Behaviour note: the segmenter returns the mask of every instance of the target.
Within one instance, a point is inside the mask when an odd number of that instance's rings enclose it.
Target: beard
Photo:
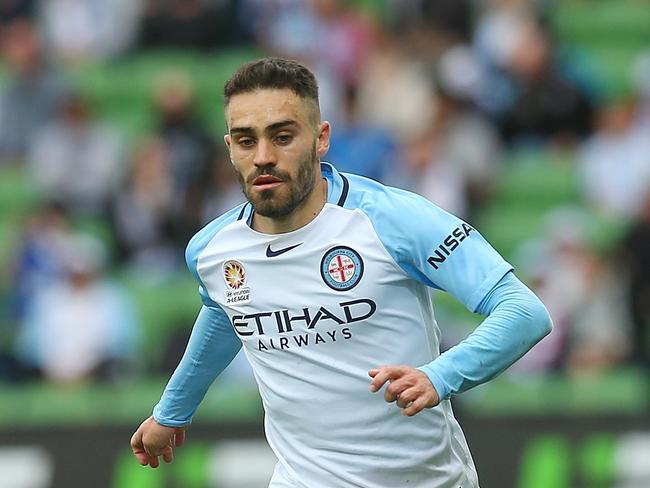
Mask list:
[[[295,178],[288,172],[280,170],[270,164],[259,168],[245,180],[242,174],[237,170],[237,177],[244,195],[259,215],[271,218],[281,218],[290,214],[303,203],[312,191],[316,183],[316,172],[318,157],[315,142],[310,154],[305,153],[300,157]],[[254,179],[262,175],[268,175],[281,179],[283,183],[279,190],[275,189],[265,190],[261,192],[251,192]]]

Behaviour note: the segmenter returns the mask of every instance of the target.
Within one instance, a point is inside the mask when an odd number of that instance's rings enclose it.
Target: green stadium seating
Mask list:
[[[626,97],[631,91],[630,69],[633,59],[642,52],[650,49],[650,7],[645,0],[612,0],[582,1],[573,0],[554,3],[551,21],[560,43],[582,48],[592,54],[599,64],[598,74],[604,74],[603,86],[606,90],[604,95],[609,98]]]
[[[154,51],[135,54],[120,60],[106,64],[90,64],[78,67],[73,73],[72,77],[92,100],[98,113],[103,117],[117,124],[129,137],[134,138],[150,129],[153,123],[151,110],[152,92],[157,78],[161,73],[171,70],[185,71],[195,84],[199,113],[208,122],[211,129],[220,134],[224,128],[221,93],[223,84],[229,75],[242,63],[260,56],[259,51],[251,48],[243,48],[206,55],[180,51]]]
[[[507,257],[511,257],[518,246],[526,240],[539,235],[542,230],[542,217],[548,211],[559,206],[569,204],[578,204],[580,200],[577,185],[576,173],[571,154],[542,151],[526,151],[512,154],[504,163],[499,180],[499,186],[495,196],[488,206],[479,213],[476,220],[477,227],[496,248]]]

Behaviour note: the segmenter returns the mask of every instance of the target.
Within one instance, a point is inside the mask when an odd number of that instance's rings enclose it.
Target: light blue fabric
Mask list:
[[[176,427],[189,424],[198,406],[204,397],[208,389],[217,376],[227,367],[239,351],[241,347],[241,342],[234,332],[227,315],[220,307],[214,308],[203,306],[197,318],[184,355],[166,387],[159,403],[154,407],[153,414],[154,418],[159,424],[172,427]]]
[[[185,256],[187,266],[193,276],[199,284],[199,294],[204,305],[210,307],[216,307],[218,306],[208,295],[202,280],[197,271],[197,265],[198,259],[201,253],[222,228],[238,219],[243,209],[247,204],[241,204],[211,222],[198,232],[190,241],[186,249]]]
[[[383,245],[396,262],[408,275],[424,284],[450,293],[474,312],[488,291],[512,268],[473,227],[438,207],[426,199],[414,193],[382,185],[372,180],[352,175],[344,175],[349,179],[351,190],[345,204],[345,208],[359,208],[369,217]]]
[[[491,379],[516,361],[551,330],[552,324],[549,315],[541,301],[513,275],[512,268],[474,228],[420,196],[406,191],[385,186],[371,180],[353,175],[345,175],[352,189],[344,207],[361,209],[370,219],[383,245],[396,262],[408,275],[426,285],[448,292],[464,304],[470,311],[490,315],[468,338],[427,365],[419,368],[427,374],[443,400]]]
[[[460,393],[491,379],[511,365],[521,357],[534,345],[552,330],[552,323],[549,315],[542,302],[509,271],[488,293],[479,305],[477,311],[487,317],[467,338],[447,351],[430,363],[419,368],[426,373],[442,400],[447,399],[453,394]]]
[[[227,315],[220,306],[209,297],[197,269],[198,256],[223,227],[237,220],[242,213],[244,203],[216,219],[201,230],[191,240],[187,247],[185,256],[188,268],[199,284],[199,294],[204,305],[195,322],[185,353],[165,389],[160,401],[154,408],[153,415],[156,421],[162,425],[175,427],[189,424],[197,408],[213,381],[230,363],[241,348],[241,342],[234,332]]]

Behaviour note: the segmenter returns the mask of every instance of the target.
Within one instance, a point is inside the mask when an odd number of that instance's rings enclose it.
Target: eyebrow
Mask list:
[[[290,127],[298,127],[298,123],[292,119],[288,119],[277,122],[271,124],[264,128],[264,132],[269,133],[285,128]],[[243,134],[250,134],[256,131],[251,127],[234,127],[230,129],[230,135]]]

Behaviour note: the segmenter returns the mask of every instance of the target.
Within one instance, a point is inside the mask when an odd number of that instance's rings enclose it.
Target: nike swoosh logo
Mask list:
[[[276,251],[272,250],[270,245],[267,246],[266,251],[266,257],[270,258],[275,257],[276,257],[293,249],[303,244],[301,243],[281,249],[277,250]]]

